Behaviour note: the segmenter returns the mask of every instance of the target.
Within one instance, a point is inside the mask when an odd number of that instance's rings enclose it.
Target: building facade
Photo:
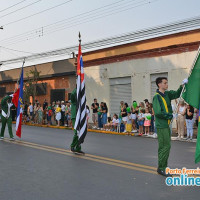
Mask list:
[[[168,77],[169,83],[169,89],[176,90],[181,84],[183,79],[188,77],[189,72],[197,53],[198,48],[200,44],[200,29],[190,31],[186,31],[174,34],[139,41],[88,52],[83,54],[83,58],[85,71],[86,87],[86,93],[87,103],[89,106],[93,103],[93,99],[97,98],[99,102],[106,102],[108,106],[109,115],[118,114],[119,110],[120,101],[126,101],[130,106],[135,99],[138,103],[147,99],[151,102],[157,88],[155,82],[156,78],[160,76]],[[39,83],[46,83],[46,93],[36,97],[41,103],[45,98],[49,102],[57,100],[69,100],[71,91],[76,87],[75,64],[75,60],[72,59],[57,61],[24,68],[25,72],[35,67],[39,71],[41,71],[41,76]],[[15,85],[20,73],[20,69],[15,69],[13,70],[5,71],[0,73],[0,90],[2,91],[6,89],[6,94],[14,91]]]
[[[168,77],[169,83],[169,90],[176,90],[181,84],[183,79],[188,77],[189,72],[197,53],[198,48],[200,44],[200,30],[196,30],[190,31],[137,42],[101,50],[87,53],[83,56],[85,68],[87,101],[89,105],[92,103],[94,98],[98,98],[98,103],[102,101],[107,103],[109,110],[109,116],[119,112],[120,101],[124,101],[131,105],[133,100],[140,102],[147,98],[151,102],[157,88],[155,81],[157,77],[162,76]]]
[[[40,77],[36,88],[37,92],[37,94],[35,98],[36,99],[42,104],[45,98],[48,102],[51,102],[59,100],[63,100],[65,101],[70,99],[70,95],[72,91],[76,86],[75,66],[74,64],[75,60],[74,59],[70,59],[68,60],[64,60],[46,63],[33,66],[27,67],[24,68],[24,80],[26,83],[27,77],[27,73],[31,70],[36,70],[40,73]],[[0,72],[0,99],[7,94],[13,93],[17,83],[18,78],[20,77],[21,69],[15,69],[11,70]]]

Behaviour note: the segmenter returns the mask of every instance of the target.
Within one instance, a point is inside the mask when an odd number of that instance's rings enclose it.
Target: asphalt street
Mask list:
[[[66,200],[70,199],[77,200],[95,199],[96,200],[130,200],[134,199],[138,200],[149,199],[186,199],[199,198],[200,194],[200,187],[170,187],[165,185],[165,178],[156,174],[157,162],[157,147],[158,149],[157,139],[138,137],[111,135],[89,132],[81,149],[87,154],[84,156],[79,156],[75,155],[68,150],[73,137],[73,131],[62,129],[45,128],[28,126],[23,126],[22,139],[14,142],[10,142],[6,139],[0,142],[0,200]],[[173,141],[169,161],[169,167],[174,168],[180,168],[184,167],[191,168],[196,168],[200,166],[194,164],[194,156],[196,143]],[[6,129],[5,137],[9,137]],[[12,129],[15,130],[15,124]]]

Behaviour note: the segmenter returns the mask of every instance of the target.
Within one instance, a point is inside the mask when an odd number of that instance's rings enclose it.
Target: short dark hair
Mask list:
[[[94,101],[98,99],[94,98]]]
[[[156,83],[157,87],[159,87],[158,84],[159,84],[163,81],[161,80],[169,80],[165,77],[159,77],[157,78],[156,79]]]

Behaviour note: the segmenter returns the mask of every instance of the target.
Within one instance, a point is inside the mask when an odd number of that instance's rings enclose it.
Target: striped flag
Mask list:
[[[19,89],[19,95],[17,107],[17,111],[16,126],[16,134],[20,139],[21,137],[21,126],[22,122],[23,106],[23,66],[22,68],[20,80]]]
[[[86,104],[85,85],[84,72],[83,65],[83,61],[81,49],[81,44],[79,43],[78,57],[77,60],[77,111],[75,124],[74,128],[77,132],[79,140],[79,144],[83,143],[84,141],[84,139],[87,133],[87,129],[86,110]]]

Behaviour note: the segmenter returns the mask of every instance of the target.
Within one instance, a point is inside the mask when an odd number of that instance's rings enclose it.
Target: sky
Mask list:
[[[62,48],[74,45],[78,45],[78,33],[81,32],[82,42],[85,43],[130,32],[136,31],[145,28],[152,27],[185,19],[192,17],[199,16],[200,0],[120,0],[48,0],[0,0],[0,26],[3,26],[3,30],[0,29],[0,61],[26,55]],[[58,26],[45,27],[46,26],[62,20],[66,23],[60,28],[66,28],[58,31]],[[13,23],[9,23],[31,15],[35,16]],[[25,34],[18,38],[8,39],[19,34]],[[48,11],[36,15],[35,14],[47,9],[49,9]],[[28,31],[32,31],[30,35],[26,35]],[[34,36],[34,40],[29,38]],[[13,51],[9,49],[19,50],[17,51]],[[50,9],[55,6],[58,6],[53,9]],[[18,5],[12,6],[18,3]],[[89,12],[84,15],[85,12]],[[43,27],[43,33],[41,27]],[[101,9],[97,8],[104,7]],[[6,9],[11,6],[11,8]],[[92,12],[91,10],[96,10]]]

